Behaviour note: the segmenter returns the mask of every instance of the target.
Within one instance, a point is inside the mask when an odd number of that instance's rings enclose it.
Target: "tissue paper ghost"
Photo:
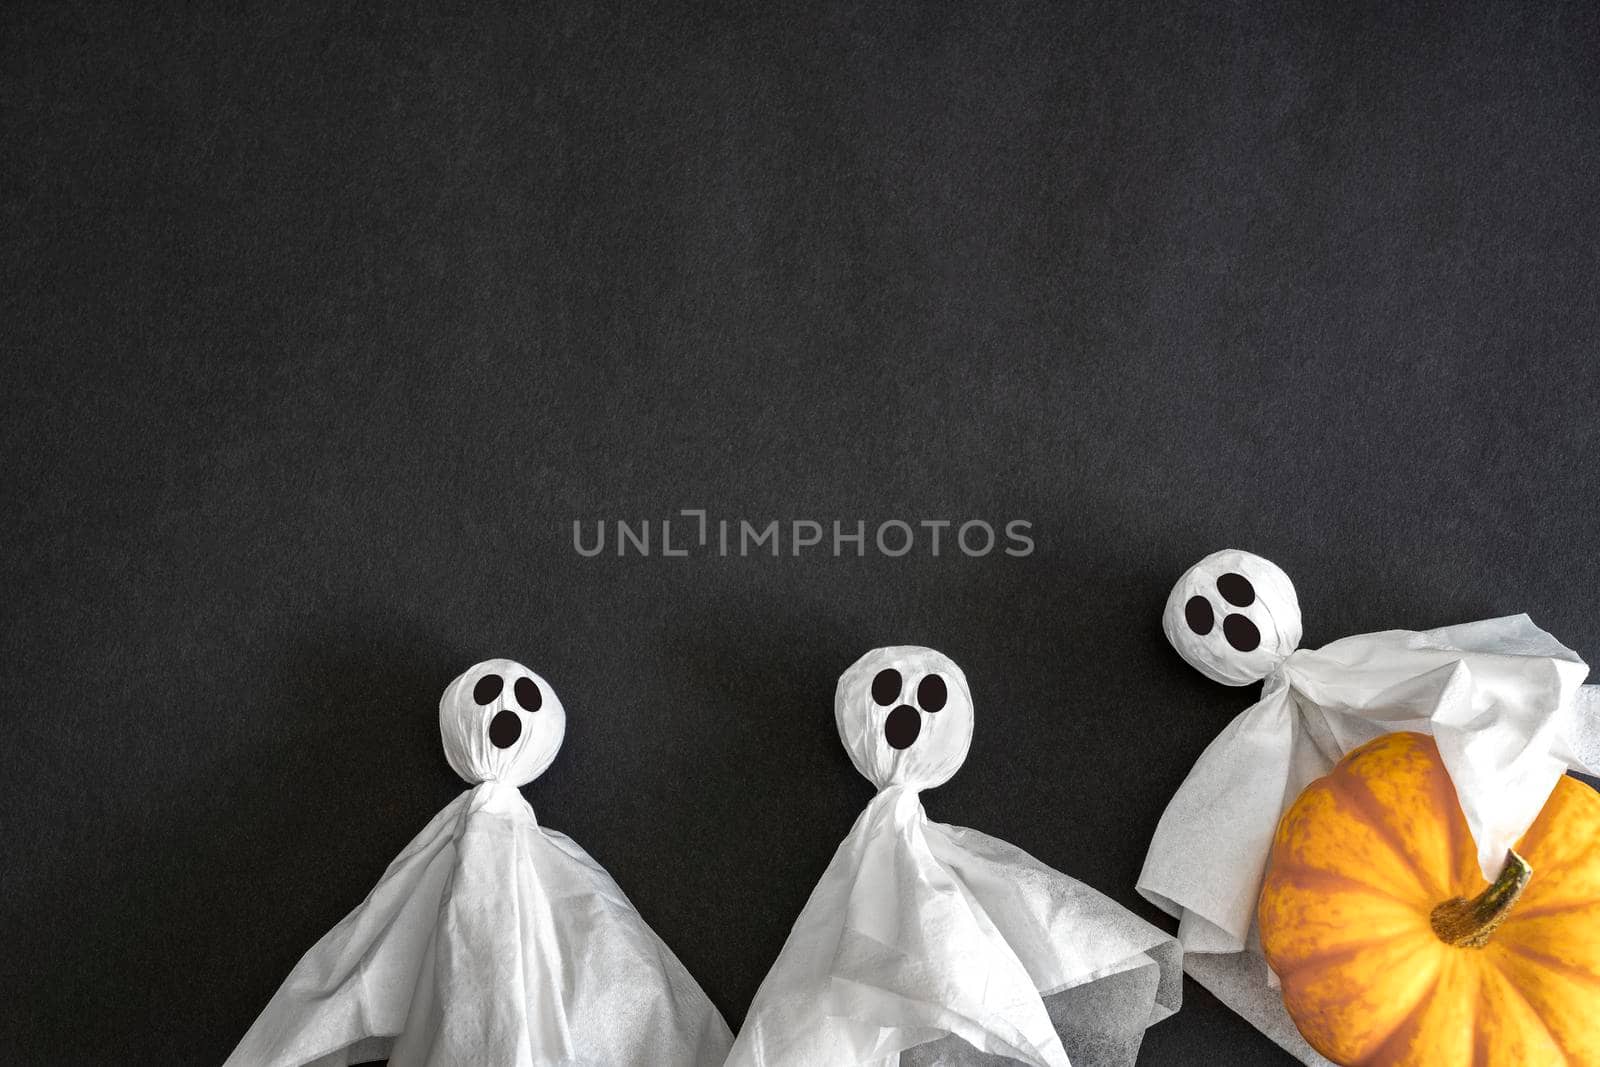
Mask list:
[[[516,662],[497,658],[474,666],[451,683],[440,702],[440,728],[447,761],[473,788],[444,808],[395,860],[366,899],[302,958],[227,1062],[230,1067],[333,1067],[385,1058],[395,1067],[462,1065],[505,1067],[564,1064],[699,1066],[720,1061],[732,1040],[727,1025],[683,966],[651,930],[605,871],[568,837],[540,826],[518,787],[538,777],[552,761],[565,735],[565,710],[546,681]]]
[[[1251,553],[1229,550],[1207,556],[1182,576],[1172,591],[1162,620],[1166,636],[1183,659],[1215,681],[1238,687],[1265,680],[1260,700],[1230,723],[1201,755],[1160,819],[1137,887],[1142,894],[1179,919],[1187,970],[1237,1011],[1308,1062],[1321,1062],[1289,1024],[1251,929],[1263,872],[1279,818],[1306,785],[1329,772],[1343,755],[1385,732],[1411,731],[1433,735],[1471,832],[1482,873],[1492,881],[1510,848],[1537,816],[1558,779],[1569,767],[1589,771],[1600,756],[1600,703],[1582,660],[1522,615],[1419,632],[1395,630],[1346,638],[1314,651],[1300,649],[1301,613],[1293,585],[1279,566]]]
[[[867,653],[841,677],[835,697],[836,726],[854,764],[879,790],[833,857],[756,996],[727,1063],[744,1067],[877,1067],[1019,1063],[1043,1067],[1133,1064],[1145,1028],[1177,1010],[1182,990],[1178,943],[1110,900],[999,839],[927,819],[918,794],[946,782],[966,760],[975,718],[967,679],[955,664],[931,648],[893,647]]]

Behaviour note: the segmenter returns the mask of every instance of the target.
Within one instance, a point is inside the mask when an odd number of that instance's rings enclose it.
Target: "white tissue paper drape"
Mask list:
[[[949,1067],[1019,1063],[1045,1067],[1133,1065],[1145,1028],[1178,1010],[1181,995],[1180,958],[1176,941],[1094,890],[1040,863],[1022,850],[975,831],[933,822],[925,815],[918,793],[947,781],[965,759],[974,721],[966,678],[955,664],[931,649],[897,646],[868,653],[841,678],[834,703],[839,730],[854,763],[879,789],[829,864],[747,1014],[727,1063],[741,1067]]]
[[[1569,767],[1593,774],[1600,754],[1600,705],[1582,659],[1521,615],[1419,632],[1395,630],[1344,638],[1317,650],[1299,650],[1300,610],[1287,576],[1270,561],[1230,549],[1207,557],[1180,578],[1168,601],[1163,628],[1181,657],[1215,680],[1238,686],[1265,679],[1260,700],[1233,720],[1202,753],[1158,823],[1136,888],[1179,921],[1187,971],[1237,1012],[1307,1063],[1326,1063],[1303,1042],[1284,1011],[1274,978],[1260,956],[1254,929],[1255,906],[1277,822],[1299,793],[1352,749],[1387,731],[1411,731],[1433,735],[1472,833],[1485,878],[1497,875],[1507,852],[1541,810],[1556,781]]]
[[[475,787],[445,807],[399,855],[366,899],[303,957],[230,1057],[226,1067],[333,1067],[385,1058],[395,1067],[532,1067],[557,1064],[702,1066],[721,1062],[732,1039],[727,1025],[683,966],[647,925],[607,873],[567,836],[541,827],[517,787],[535,778],[552,761],[564,734],[564,711],[545,681],[511,660],[491,660],[471,668],[448,687],[440,706],[441,732],[449,763]]]

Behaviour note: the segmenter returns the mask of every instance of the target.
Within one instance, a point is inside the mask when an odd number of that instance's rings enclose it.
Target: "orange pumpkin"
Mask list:
[[[1487,886],[1449,778],[1431,737],[1393,732],[1358,748],[1299,796],[1278,827],[1257,913],[1265,957],[1281,980],[1285,1008],[1307,1041],[1330,1060],[1350,1065],[1600,1065],[1600,793],[1563,776],[1540,815],[1509,856],[1504,874]]]

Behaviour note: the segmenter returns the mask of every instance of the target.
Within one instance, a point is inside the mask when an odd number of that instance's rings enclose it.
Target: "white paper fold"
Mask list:
[[[1575,770],[1591,776],[1600,776],[1600,685],[1585,685],[1580,688],[1576,702],[1573,721],[1557,753],[1565,761]]]
[[[571,839],[541,827],[516,786],[543,771],[561,741],[565,713],[543,680],[508,660],[479,664],[451,685],[441,705],[441,727],[450,763],[465,775],[484,780],[443,809],[394,861],[367,898],[302,958],[227,1062],[229,1067],[337,1067],[386,1057],[394,1067],[464,1065],[515,1067],[556,1064],[673,1065],[693,1067],[720,1062],[732,1040],[728,1027],[683,966],[647,925],[607,873]],[[522,720],[514,733],[506,713]]]
[[[892,1067],[900,1065],[1021,1063],[1041,1067],[1132,1064],[1145,1028],[1177,1010],[1182,992],[1177,942],[1097,892],[1048,867],[1019,849],[977,832],[928,820],[919,791],[948,778],[962,762],[971,735],[972,709],[965,678],[952,662],[930,649],[894,648],[871,652],[842,677],[835,705],[840,729],[855,764],[880,787],[826,869],[751,1007],[728,1063],[766,1067]]]
[[[1589,669],[1577,655],[1522,614],[1422,632],[1396,630],[1344,638],[1317,650],[1298,650],[1299,608],[1281,570],[1251,554],[1231,550],[1208,557],[1180,579],[1169,600],[1163,626],[1180,655],[1212,677],[1243,685],[1265,674],[1260,700],[1233,720],[1203,752],[1160,818],[1137,887],[1151,901],[1178,918],[1188,972],[1306,1062],[1304,1042],[1279,1039],[1275,984],[1252,943],[1255,906],[1277,822],[1302,789],[1354,748],[1387,731],[1412,731],[1433,735],[1476,844],[1480,868],[1492,880],[1567,768],[1591,769],[1600,755],[1600,700],[1582,683]],[[1205,954],[1247,953],[1238,964],[1206,958]],[[1274,643],[1274,634],[1292,634],[1293,640]]]

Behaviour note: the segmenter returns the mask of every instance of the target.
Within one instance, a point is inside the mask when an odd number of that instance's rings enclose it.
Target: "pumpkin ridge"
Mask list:
[[[1505,951],[1519,956],[1543,968],[1558,972],[1576,981],[1600,988],[1600,976],[1573,964],[1511,940],[1500,941],[1501,948]]]
[[[1559,1035],[1548,1023],[1538,1009],[1526,996],[1510,977],[1491,965],[1496,981],[1526,1007],[1528,1013],[1547,1034],[1551,1042],[1559,1051],[1565,1064],[1571,1065],[1576,1061]]]
[[[1384,808],[1362,777],[1352,772],[1353,768],[1346,767],[1343,772],[1330,775],[1326,780],[1331,790],[1351,803],[1361,817],[1399,860],[1414,874],[1419,885],[1426,891],[1433,891],[1441,900],[1451,896],[1448,885],[1438,886],[1429,871],[1424,870],[1384,816]]]
[[[1516,846],[1522,854],[1540,851],[1540,844],[1560,825],[1562,836],[1570,838],[1573,834],[1572,821],[1587,822],[1600,812],[1600,806],[1593,804],[1598,792],[1570,775],[1562,775],[1551,790],[1543,808]],[[1577,848],[1564,861],[1556,862],[1541,858],[1540,872],[1549,875],[1563,876],[1574,866],[1588,859],[1592,850],[1600,847],[1600,832],[1591,830],[1581,843],[1584,847]]]
[[[1281,980],[1302,977],[1307,970],[1321,969],[1335,963],[1343,963],[1373,948],[1374,941],[1319,950],[1301,955],[1285,967],[1280,967],[1277,962],[1269,958],[1268,963]],[[1430,950],[1433,946],[1419,934],[1411,934],[1418,942],[1404,958],[1408,959],[1420,952]]]
[[[1448,897],[1466,856],[1472,858],[1472,870],[1477,871],[1477,847],[1468,830],[1466,842],[1462,842],[1462,831],[1467,828],[1461,811],[1460,798],[1440,756],[1438,766],[1440,773],[1435,773],[1432,766],[1427,777],[1429,791],[1444,826],[1449,847],[1449,860],[1445,876],[1447,881],[1444,888]]]
[[[1272,876],[1276,882],[1286,882],[1301,888],[1319,890],[1327,886],[1365,893],[1410,908],[1417,907],[1417,901],[1408,899],[1389,889],[1362,881],[1348,874],[1313,867],[1300,860],[1278,866]]]
[[[1361,1062],[1368,1064],[1382,1064],[1396,1062],[1396,1058],[1389,1052],[1389,1046],[1404,1036],[1410,1036],[1419,1031],[1426,1016],[1426,1005],[1438,992],[1445,969],[1441,966],[1435,975],[1432,983],[1412,1008],[1383,1039],[1379,1041]]]
[[[1523,908],[1515,908],[1506,919],[1502,929],[1520,920],[1542,918],[1552,915],[1570,911],[1579,911],[1592,905],[1589,901],[1566,901],[1549,903]],[[1542,868],[1539,873],[1543,873]]]

